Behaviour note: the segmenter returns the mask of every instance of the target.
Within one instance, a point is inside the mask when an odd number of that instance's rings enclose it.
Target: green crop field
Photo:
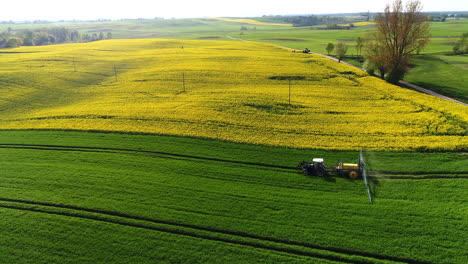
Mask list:
[[[364,185],[361,180],[352,181],[337,177],[321,178],[305,176],[293,168],[299,160],[325,156],[328,165],[340,160],[356,161],[358,152],[341,152],[267,147],[179,137],[48,131],[1,131],[0,136],[0,164],[1,168],[0,207],[2,214],[0,253],[4,263],[81,263],[85,262],[128,263],[180,262],[239,263],[409,263],[466,263],[467,217],[467,175],[464,155],[455,153],[434,154],[381,152],[368,153],[367,157],[373,164],[372,186],[375,202],[372,206],[368,202]]]

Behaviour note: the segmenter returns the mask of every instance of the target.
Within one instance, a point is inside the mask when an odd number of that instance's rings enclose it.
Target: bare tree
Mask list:
[[[388,54],[385,50],[385,46],[374,38],[371,38],[367,40],[364,51],[366,59],[363,65],[363,67],[368,73],[373,75],[375,72],[375,70],[378,70],[381,78],[384,79],[388,68],[388,64],[389,58],[387,58]]]
[[[404,6],[401,0],[395,0],[391,5],[387,4],[384,13],[378,15],[376,19],[377,25],[377,31],[375,35],[378,51],[386,54],[378,54],[379,57],[385,59],[385,66],[387,73],[386,80],[392,83],[396,83],[403,78],[407,70],[407,67],[410,60],[411,54],[425,47],[429,41],[429,24],[426,22],[427,16],[421,13],[422,7],[420,0],[411,0]]]

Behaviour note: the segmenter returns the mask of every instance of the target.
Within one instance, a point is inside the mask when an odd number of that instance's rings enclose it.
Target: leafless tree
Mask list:
[[[372,61],[372,56],[376,56],[380,57],[376,61],[384,60],[383,65],[387,74],[386,78],[388,82],[395,83],[402,79],[407,71],[408,65],[412,54],[425,47],[429,41],[429,24],[426,22],[427,16],[421,13],[422,5],[419,0],[410,0],[405,6],[401,0],[396,0],[390,5],[388,3],[383,13],[378,15],[376,19],[376,27],[377,29],[375,34],[374,52],[368,53],[367,58]]]

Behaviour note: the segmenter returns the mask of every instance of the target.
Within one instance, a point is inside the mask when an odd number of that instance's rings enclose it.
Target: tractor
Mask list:
[[[327,175],[326,166],[325,167],[323,158],[314,158],[311,163],[304,161],[297,165],[296,169],[297,168],[302,170],[304,175],[311,175],[318,176],[322,177]]]
[[[322,177],[331,174],[327,170],[323,158],[314,158],[311,163],[304,161],[298,164],[296,168],[302,170],[304,175],[309,175]],[[347,163],[339,162],[331,171],[333,174],[344,177],[348,177],[351,179],[357,179],[362,176],[362,171],[363,165],[357,164],[351,163]]]
[[[352,163],[348,163],[338,162],[336,166],[330,171],[338,176],[347,177],[354,180],[355,179],[362,178],[366,187],[369,200],[371,204],[373,203],[372,192],[369,183],[365,165],[366,164],[364,159],[363,150],[361,150],[359,154],[359,160],[357,164]],[[330,174],[327,170],[323,158],[314,158],[311,163],[306,161],[299,163],[296,168],[302,170],[303,174],[306,175],[320,176],[320,177],[329,175]]]

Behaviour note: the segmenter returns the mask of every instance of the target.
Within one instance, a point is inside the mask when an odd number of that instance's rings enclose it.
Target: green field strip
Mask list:
[[[111,263],[115,264],[142,263],[241,263],[249,264],[256,263],[292,263],[299,264],[310,263],[335,264],[343,262],[329,261],[324,259],[301,256],[251,247],[195,238],[173,234],[85,219],[19,210],[0,208],[0,213],[3,217],[0,227],[0,259],[5,263],[39,264],[66,263]]]
[[[231,160],[209,157],[205,157],[189,155],[173,153],[156,151],[141,150],[116,148],[96,147],[69,146],[57,145],[41,145],[19,144],[0,144],[0,148],[32,149],[39,150],[52,150],[67,151],[79,151],[88,152],[86,151],[99,152],[115,153],[124,152],[133,152],[149,154],[153,154],[172,157],[183,158],[197,160],[202,160],[218,162],[227,163],[239,164],[243,165],[256,166],[269,168],[290,169],[296,169],[293,167],[285,166],[255,162],[251,162]]]
[[[324,259],[346,263],[417,263],[425,264],[430,262],[419,261],[411,259],[402,258],[336,248],[325,247],[306,243],[259,236],[240,232],[209,228],[199,226],[152,219],[144,217],[134,216],[128,214],[103,210],[91,209],[82,207],[41,202],[28,201],[16,199],[0,198],[4,202],[0,207],[4,208],[71,217],[86,219],[139,228],[209,240],[270,250],[297,255]]]
[[[389,180],[378,178],[376,205],[370,206],[366,203],[364,187],[360,181],[347,181],[343,179],[307,177],[291,169],[279,169],[233,163],[136,152],[142,150],[202,157],[217,157],[227,160],[257,162],[265,164],[296,164],[303,156],[354,157],[353,153],[266,147],[180,137],[48,131],[0,131],[0,143],[33,146],[41,145],[52,146],[54,150],[6,147],[0,149],[2,173],[2,196],[27,201],[39,201],[119,212],[178,224],[189,223],[196,227],[209,228],[222,231],[231,230],[249,235],[315,245],[422,261],[439,263],[445,258],[454,263],[465,263],[450,252],[460,252],[463,229],[463,209],[465,179],[436,179],[413,183],[409,180]],[[404,156],[407,161],[429,157],[430,163],[448,165],[431,168],[428,174],[450,170],[450,159],[460,163],[466,156],[455,153],[376,153],[376,161],[386,161],[386,172],[410,169],[396,157]],[[83,145],[91,148],[128,149],[135,151],[95,150],[78,151]],[[432,253],[429,248],[433,245],[443,246],[441,253]],[[453,171],[464,171],[464,167],[456,165]],[[403,171],[404,176],[412,176],[411,172]],[[419,172],[426,172],[426,167],[420,167]],[[65,146],[62,151],[55,146]],[[364,232],[363,225],[370,227]]]
[[[382,176],[374,177],[370,176],[369,178],[379,179],[394,180],[422,180],[441,179],[468,179],[468,175],[465,174],[461,175],[452,175],[448,176],[445,174],[425,175],[410,176],[404,175],[400,175],[397,173],[393,174],[395,175],[389,176],[385,176],[385,174],[381,175]]]
[[[112,153],[116,154],[121,153],[134,153],[151,154],[166,158],[178,158],[194,160],[201,160],[244,165],[249,166],[257,166],[267,168],[268,170],[281,169],[280,172],[291,172],[292,170],[297,171],[297,168],[293,167],[255,162],[249,162],[208,157],[197,156],[165,152],[134,149],[99,147],[70,146],[58,145],[17,144],[0,144],[0,148],[25,149],[55,151],[72,151],[85,152],[108,153]],[[371,175],[376,173],[380,176],[370,176],[370,178],[381,179],[415,180],[432,179],[468,179],[468,172],[426,172],[422,171],[408,172],[376,171],[370,171]],[[325,178],[346,177],[346,176],[329,175]],[[235,181],[250,183],[259,183],[254,181],[243,181],[238,179]],[[204,176],[205,178],[220,179],[216,177]],[[328,174],[333,174],[333,170],[328,169]],[[281,185],[282,188],[287,186]],[[274,187],[278,185],[270,185]],[[307,188],[299,188],[303,190]]]

